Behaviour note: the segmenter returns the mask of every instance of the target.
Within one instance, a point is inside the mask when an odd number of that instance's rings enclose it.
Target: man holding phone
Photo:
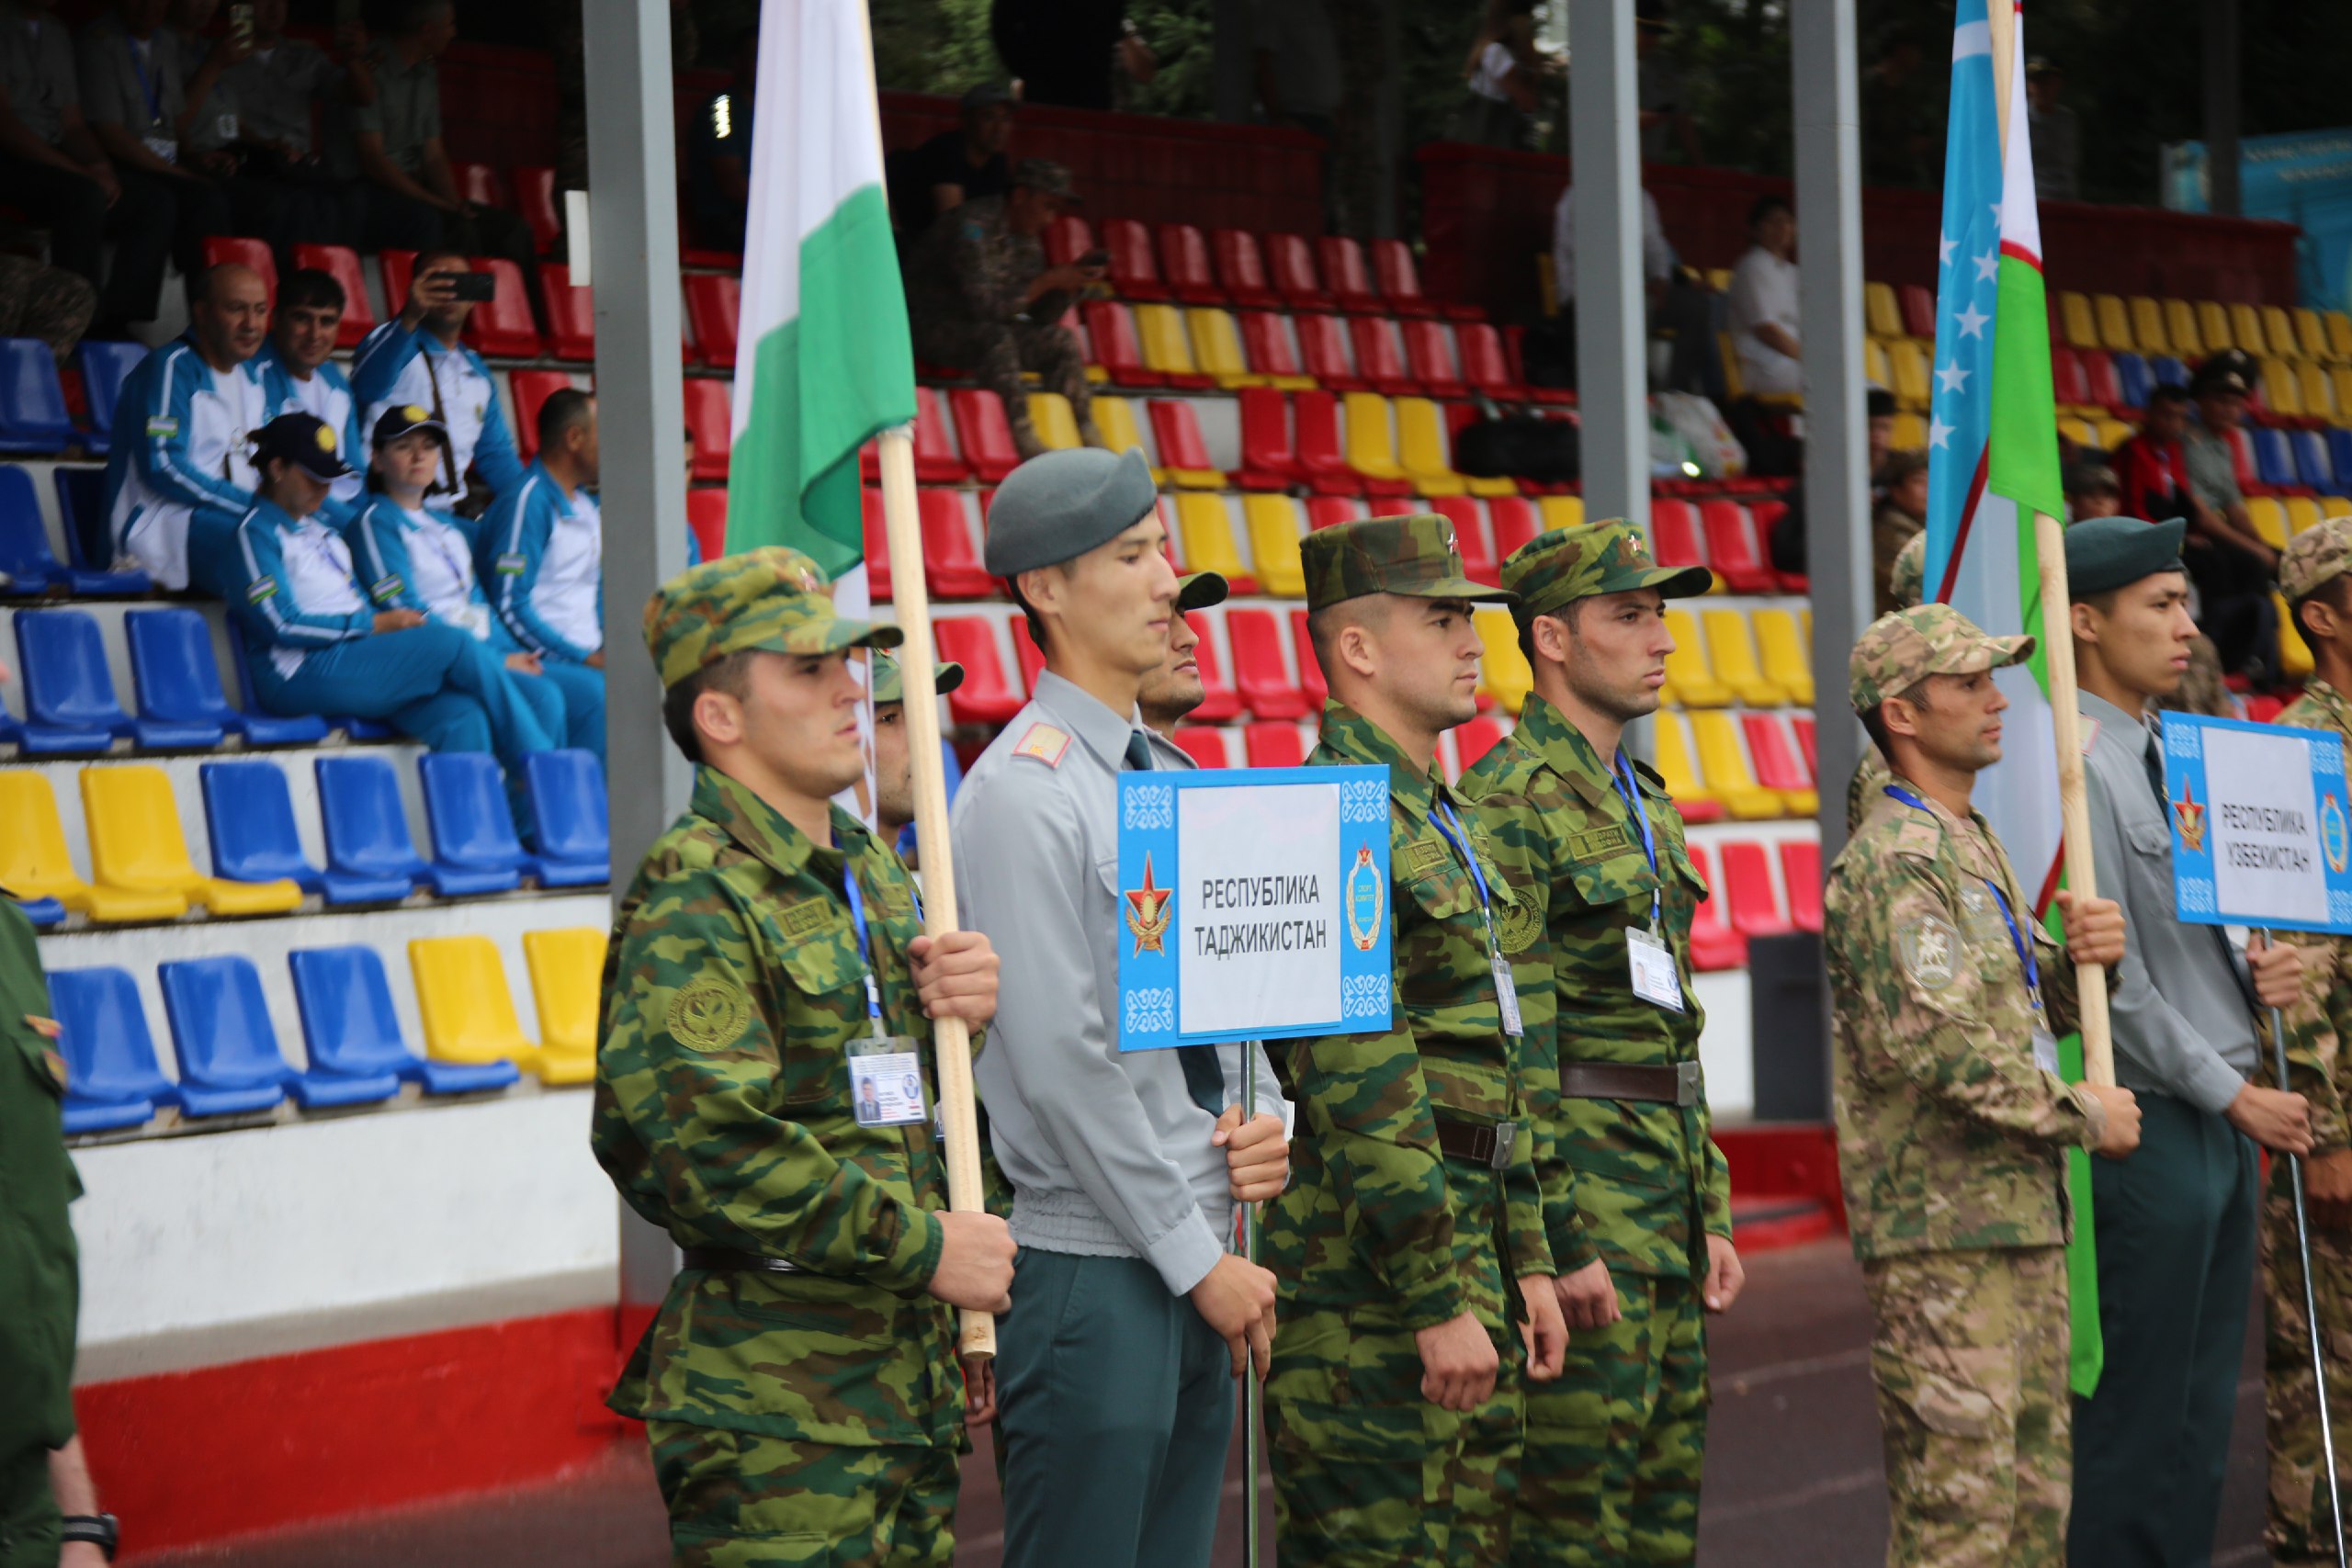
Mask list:
[[[364,339],[352,368],[352,390],[362,410],[361,428],[371,432],[387,408],[414,404],[427,409],[447,433],[444,461],[426,494],[432,504],[474,515],[481,509],[458,504],[467,493],[466,472],[472,468],[493,500],[520,482],[524,470],[488,368],[479,354],[459,340],[474,305],[488,301],[495,288],[492,275],[472,272],[465,255],[446,250],[419,254],[403,311]]]
[[[1072,306],[1102,274],[1108,254],[1098,250],[1063,265],[1048,265],[1041,238],[1055,220],[1080,202],[1066,165],[1031,157],[1017,164],[1009,193],[967,200],[932,225],[907,261],[907,288],[914,350],[920,359],[968,371],[1001,400],[1016,449],[1024,461],[1047,450],[1032,427],[1023,371],[1037,372],[1042,389],[1068,399],[1086,445],[1105,445],[1092,420],[1083,356],[1075,334],[1060,323]]]

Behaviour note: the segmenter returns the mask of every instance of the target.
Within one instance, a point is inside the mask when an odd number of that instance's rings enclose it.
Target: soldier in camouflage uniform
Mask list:
[[[1098,447],[1105,443],[1091,419],[1090,389],[1079,341],[1060,321],[1102,268],[1047,265],[1040,237],[1066,208],[1079,204],[1068,168],[1050,160],[1021,159],[1008,194],[968,200],[926,231],[907,264],[907,288],[913,352],[922,359],[968,372],[1000,398],[1018,452],[1024,461],[1046,450],[1032,426],[1023,371],[1037,373],[1042,389],[1068,399],[1085,443]]]
[[[1889,1568],[2057,1568],[2065,1562],[2072,1464],[2064,1150],[2078,1145],[2118,1158],[2137,1145],[2139,1109],[2130,1090],[2065,1083],[2058,1075],[2055,1036],[2074,1029],[2074,969],[2041,929],[2004,850],[1969,800],[1975,773],[1999,760],[1998,716],[2006,705],[1989,672],[2030,657],[2032,637],[1990,637],[1948,605],[1930,604],[1880,618],[1858,642],[1849,663],[1851,702],[1894,774],[1829,873],[1823,932],[1834,1003],[1833,1074],[1840,1161],[1851,1235],[1877,1323],[1872,1352],[1890,1496]],[[2115,902],[2061,895],[2070,954],[2076,963],[2113,964],[2123,955],[2122,919]]]
[[[1014,1249],[1001,1218],[944,1212],[944,1158],[934,1140],[924,1047],[930,1016],[985,1022],[994,1006],[996,961],[983,936],[921,937],[909,881],[896,856],[829,800],[864,772],[853,713],[862,695],[847,650],[895,644],[896,627],[837,619],[806,556],[769,547],[691,568],[648,603],[644,636],[665,684],[664,723],[697,770],[692,807],[650,851],[616,917],[605,971],[591,1144],[627,1202],[684,1247],[684,1265],[607,1403],[647,1425],[678,1563],[696,1568],[816,1568],[839,1563],[945,1568],[965,1408],[951,1307],[1004,1308]],[[878,1117],[857,1108],[877,1081],[895,1101]]]
[[[1493,1568],[1507,1562],[1526,1383],[1557,1376],[1565,1340],[1529,1114],[1556,1086],[1532,1082],[1510,956],[1541,942],[1542,919],[1531,895],[1507,882],[1471,805],[1434,771],[1439,733],[1474,716],[1480,648],[1470,604],[1508,598],[1466,579],[1450,523],[1426,515],[1352,523],[1309,535],[1303,547],[1314,647],[1331,689],[1310,765],[1379,765],[1389,777],[1396,1012],[1388,1030],[1298,1040],[1283,1055],[1297,1114],[1292,1186],[1267,1212],[1261,1254],[1281,1280],[1281,1325],[1265,1394],[1283,1562],[1321,1568],[1386,1568],[1402,1563]]]
[[[61,364],[70,355],[88,326],[96,308],[96,291],[87,280],[70,271],[14,254],[0,254],[0,336],[38,338],[45,343]]]
[[[1850,839],[1891,777],[1885,761],[1873,743],[1864,750],[1849,784],[1847,800],[1847,832]],[[1923,584],[1926,536],[1923,530],[1904,546],[1892,565],[1889,588],[1898,608],[1915,607],[1924,598]]]
[[[2304,1000],[2288,1013],[2290,1085],[2309,1101],[2313,1150],[2303,1161],[2315,1301],[2320,1320],[2342,1489],[2352,1487],[2352,1130],[2346,1109],[2352,1101],[2352,1068],[2339,1049],[2352,1027],[2352,941],[2312,938],[2305,944]],[[2274,1160],[2263,1202],[2261,1245],[2267,1303],[2266,1349],[2269,1489],[2266,1541],[2278,1568],[2335,1562],[2301,1268],[2286,1162]],[[2301,697],[2276,720],[2282,725],[2335,731],[2352,744],[2352,518],[2339,515],[2297,536],[2283,557],[2278,578],[2295,625],[2312,651],[2315,671]]]
[[[1543,914],[1548,972],[1521,991],[1532,1053],[1556,1067],[1559,1099],[1535,1108],[1537,1151],[1557,1150],[1544,1196],[1563,1311],[1572,1337],[1563,1378],[1527,1395],[1527,1442],[1516,1499],[1511,1562],[1534,1568],[1693,1561],[1708,1397],[1704,1313],[1727,1310],[1744,1280],[1731,1239],[1727,1164],[1712,1144],[1698,1049],[1704,1017],[1690,984],[1691,917],[1706,889],[1685,848],[1683,824],[1658,774],[1620,749],[1624,725],[1657,709],[1671,638],[1664,620],[1665,599],[1706,592],[1713,580],[1706,568],[1659,569],[1634,526],[1614,519],[1545,533],[1510,554],[1501,571],[1535,683],[1513,733],[1464,777],[1514,886],[1549,893]]]

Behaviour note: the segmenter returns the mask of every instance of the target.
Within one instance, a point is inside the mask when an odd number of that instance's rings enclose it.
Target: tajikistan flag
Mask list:
[[[839,599],[864,601],[860,447],[880,430],[911,422],[915,412],[913,367],[905,302],[888,216],[865,0],[765,0],[762,12],[739,360],[734,389],[727,548],[731,551],[776,543],[805,551],[834,580],[855,574]]]

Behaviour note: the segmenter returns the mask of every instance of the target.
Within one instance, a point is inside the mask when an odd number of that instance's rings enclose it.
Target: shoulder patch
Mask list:
[[[1950,987],[1957,976],[1959,964],[1957,933],[1951,924],[1940,915],[1928,913],[1907,923],[1895,933],[1898,956],[1905,971],[1922,990],[1939,992]]]
[[[669,1032],[692,1050],[707,1052],[721,1050],[740,1040],[749,1026],[752,1004],[738,986],[714,976],[703,976],[693,981],[674,994],[664,1018]]]
[[[1602,827],[1567,835],[1563,846],[1565,863],[1571,866],[1579,866],[1615,857],[1634,846],[1634,840],[1622,824],[1610,824]]]
[[[388,601],[397,596],[401,592],[402,582],[399,575],[395,573],[387,575],[373,584],[370,591],[373,597],[380,601]]]
[[[1071,741],[1068,733],[1049,724],[1039,722],[1032,725],[1012,750],[1012,754],[1041,761],[1049,767],[1057,768]]]
[[[249,586],[246,596],[250,604],[258,604],[276,595],[279,591],[277,582],[274,577],[260,579]]]
[[[175,418],[152,418],[146,423],[145,433],[150,439],[166,439],[175,437],[179,434],[180,424]]]
[[[1533,888],[1520,887],[1508,890],[1509,897],[1497,908],[1497,935],[1504,951],[1510,955],[1523,953],[1535,945],[1544,933],[1544,914],[1537,903]],[[1506,890],[1498,886],[1496,891],[1503,894]]]
[[[785,935],[791,940],[804,940],[824,930],[831,919],[831,908],[829,900],[812,896],[780,909],[778,919]]]
[[[2081,739],[2081,750],[2084,755],[2089,755],[2100,731],[2100,723],[2098,719],[2086,716],[2083,720],[2084,727]]]
[[[500,554],[495,559],[495,571],[501,575],[520,575],[525,571],[526,562],[524,554],[517,552]]]

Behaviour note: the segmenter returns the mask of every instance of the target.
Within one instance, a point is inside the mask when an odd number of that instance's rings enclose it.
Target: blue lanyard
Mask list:
[[[884,1035],[878,987],[871,958],[868,927],[860,887],[854,865],[845,863],[843,869],[845,892],[863,968],[863,978],[872,1034],[877,1039]]]
[[[151,115],[151,128],[164,124],[158,91],[153,84],[141,56],[136,42],[126,32],[124,40],[127,52]]]
[[[1655,882],[1652,901],[1651,932],[1655,937],[1660,931],[1662,881],[1659,874],[1653,834],[1639,790],[1632,773],[1630,765],[1621,749],[1617,755],[1616,783],[1637,825],[1645,856]]]
[[[1469,871],[1479,896],[1483,910],[1487,910],[1491,923],[1489,894],[1483,871],[1469,847],[1466,835],[1450,804],[1440,796],[1433,808],[1429,820],[1461,858]],[[1443,812],[1443,821],[1440,820],[1438,812]]]
[[[1996,900],[2010,935],[2037,1009],[2041,1006],[2038,968],[2030,945],[2023,937],[2004,890],[1993,879],[1979,877]],[[1884,794],[1912,807],[1933,815],[1929,807],[1919,797],[1898,785],[1890,784],[1884,787]]]

